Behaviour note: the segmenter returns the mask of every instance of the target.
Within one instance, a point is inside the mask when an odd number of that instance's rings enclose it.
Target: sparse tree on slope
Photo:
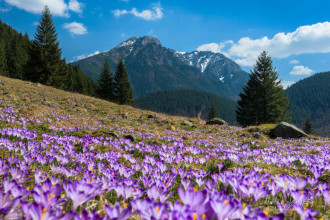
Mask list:
[[[310,118],[307,118],[305,122],[305,126],[304,131],[308,134],[313,134],[313,126],[311,121]]]
[[[256,125],[268,123],[277,123],[281,121],[290,121],[292,117],[289,117],[291,110],[287,96],[283,93],[283,89],[281,82],[278,78],[277,70],[273,69],[271,57],[264,50],[258,58],[255,66],[245,87],[243,87],[243,92],[239,94],[240,98],[236,112],[236,120],[243,126]]]
[[[114,97],[113,93],[114,87],[113,82],[113,78],[110,69],[107,59],[105,59],[105,60],[102,72],[101,73],[98,80],[98,88],[97,93],[100,98],[110,101],[113,101]]]
[[[57,35],[55,26],[49,9],[46,5],[42,13],[40,21],[37,27],[36,33],[32,45],[29,50],[29,58],[27,66],[27,73],[25,78],[34,82],[38,82],[49,85],[53,86],[54,80],[61,81],[61,79],[65,80],[65,73],[63,73],[63,64],[64,60],[61,59],[61,50],[59,47],[59,43],[57,39]]]
[[[207,120],[210,120],[216,117],[219,117],[218,112],[214,104],[213,103],[208,114]]]
[[[133,93],[132,91],[130,82],[129,77],[126,70],[123,60],[120,60],[117,66],[117,70],[114,78],[115,96],[116,101],[120,104],[124,104],[134,106]]]

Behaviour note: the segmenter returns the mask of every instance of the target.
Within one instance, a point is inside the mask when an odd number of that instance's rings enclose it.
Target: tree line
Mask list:
[[[213,117],[219,116],[230,124],[235,124],[235,115],[236,101],[228,100],[224,98],[208,92],[188,89],[181,89],[177,90],[167,90],[151,93],[146,96],[136,99],[136,106],[139,108],[174,115],[190,117],[198,117],[207,120],[208,118],[208,113],[213,103],[217,110],[218,109]]]
[[[79,66],[67,64],[65,59],[62,59],[62,53],[57,36],[56,28],[49,8],[45,6],[34,36],[34,40],[31,41],[26,33],[23,35],[15,30],[10,26],[0,20],[0,75],[18,79],[25,80],[50,86],[67,91],[80,93],[91,96],[103,98],[112,101],[117,101],[121,104],[132,104],[133,94],[128,94],[127,89],[118,88],[119,85],[130,86],[128,77],[123,61],[119,62],[118,66],[120,73],[115,82],[118,86],[113,90],[114,94],[110,95],[111,99],[107,98],[102,92],[105,92],[104,88],[100,88],[104,84],[96,83],[83,73]],[[123,93],[132,100],[128,101],[124,101]]]

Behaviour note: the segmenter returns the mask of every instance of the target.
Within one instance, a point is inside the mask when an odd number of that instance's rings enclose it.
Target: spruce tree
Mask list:
[[[123,61],[121,58],[117,66],[117,70],[114,79],[115,97],[116,101],[120,104],[124,104],[134,106],[133,93],[131,87],[130,81]]]
[[[218,112],[214,104],[213,103],[208,114],[207,120],[209,121],[210,120],[216,117],[219,117]]]
[[[256,125],[268,123],[277,123],[281,121],[290,121],[291,119],[289,116],[291,109],[287,95],[283,93],[283,89],[281,82],[278,78],[277,70],[272,67],[272,60],[265,50],[258,58],[256,64],[251,72],[250,77],[245,87],[243,87],[243,92],[239,94],[240,98],[236,112],[236,116],[237,122],[243,126]]]
[[[104,65],[101,73],[98,79],[98,83],[97,96],[101,98],[109,101],[113,101],[114,97],[113,92],[113,78],[110,69],[107,59],[105,59]]]
[[[35,82],[39,82],[43,84],[51,85],[54,81],[54,79],[61,80],[64,78],[61,71],[63,66],[62,62],[64,62],[61,58],[61,51],[57,37],[56,29],[49,9],[46,5],[42,13],[40,21],[37,27],[36,33],[33,40],[32,45],[29,49],[29,58],[27,66],[27,73],[25,76],[26,79]]]
[[[307,118],[305,122],[305,128],[304,129],[305,133],[309,134],[313,134],[313,126],[311,121],[310,118]]]

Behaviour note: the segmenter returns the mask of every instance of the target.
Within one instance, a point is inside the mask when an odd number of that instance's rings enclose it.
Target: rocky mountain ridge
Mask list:
[[[200,51],[195,51],[188,53],[178,52],[172,49],[165,48],[157,38],[146,36],[144,37],[133,37],[121,43],[112,49],[94,56],[83,59],[74,63],[80,66],[83,71],[94,80],[97,81],[100,72],[105,59],[108,59],[111,68],[114,72],[117,63],[119,59],[124,59],[133,88],[134,96],[136,98],[158,91],[176,89],[194,89],[213,93],[226,98],[235,100],[248,78],[248,73],[244,72],[238,65],[223,55],[219,53]]]

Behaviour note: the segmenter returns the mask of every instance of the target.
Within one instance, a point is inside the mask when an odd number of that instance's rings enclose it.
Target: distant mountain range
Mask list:
[[[189,53],[183,52],[177,52],[174,50],[163,47],[160,41],[153,37],[145,36],[147,37],[133,37],[123,42],[116,47],[108,51],[78,61],[72,64],[80,66],[84,73],[96,81],[101,71],[105,59],[107,59],[113,72],[115,72],[118,60],[122,58],[124,60],[133,88],[134,98],[138,98],[154,92],[175,89],[189,89],[210,92],[229,99],[236,100],[243,86],[248,79],[249,74],[243,71],[240,66],[220,53],[207,52],[203,51],[194,51]]]
[[[317,135],[328,136],[330,137],[330,72],[324,72],[322,73],[317,73],[294,84],[285,91],[288,95],[290,102],[292,106],[292,122],[302,128],[304,127],[305,119],[310,118],[313,124]]]

